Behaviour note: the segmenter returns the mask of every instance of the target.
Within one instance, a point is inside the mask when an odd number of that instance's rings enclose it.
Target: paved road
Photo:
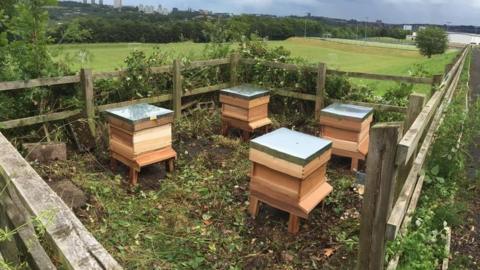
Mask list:
[[[480,182],[480,137],[478,137],[470,147],[469,151],[471,158],[467,174],[468,179],[472,181],[472,186],[476,186],[477,186],[477,191],[473,190],[470,192],[477,192],[478,195],[474,198],[469,206],[468,214],[465,218],[464,225],[453,230],[452,254],[454,258],[460,256],[471,257],[468,259],[470,263],[469,267],[473,270],[476,269],[480,269],[480,192],[478,191],[478,185],[474,184]],[[469,83],[471,91],[471,101],[472,105],[476,100],[480,98],[480,49],[473,49],[472,58],[470,69],[470,79]]]
[[[472,91],[472,101],[476,101],[480,96],[480,48],[479,50],[478,48],[473,50],[470,71],[470,87]]]

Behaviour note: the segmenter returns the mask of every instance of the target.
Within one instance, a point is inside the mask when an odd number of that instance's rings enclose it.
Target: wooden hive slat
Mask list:
[[[133,147],[131,146],[129,146],[119,141],[112,139],[110,141],[110,148],[111,152],[114,152],[119,154],[127,158],[132,159],[135,157],[133,153]]]
[[[271,155],[253,148],[250,148],[249,157],[251,161],[268,167],[278,171],[296,178],[303,179],[307,177],[317,169],[325,164],[330,160],[331,156],[331,149],[327,150],[321,155],[313,160],[305,166],[302,166]]]
[[[262,105],[250,108],[248,112],[248,119],[246,119],[250,122],[262,119],[268,118],[268,104],[263,104],[265,105]]]
[[[252,107],[248,109],[243,108],[233,105],[227,104],[223,104],[222,107],[222,115],[232,118],[244,121],[246,121],[250,122],[266,118],[268,118],[268,104],[265,104],[254,107]]]
[[[300,193],[299,192],[300,198],[299,196],[300,199],[304,198],[314,191],[327,180],[326,177],[326,172],[327,168],[326,164],[318,168],[305,179],[301,182]]]
[[[359,132],[369,127],[373,120],[373,115],[369,116],[367,119],[362,122],[355,121],[351,119],[346,119],[339,117],[334,117],[330,115],[324,115],[322,114],[320,118],[320,125],[325,126],[333,127],[338,129],[342,129],[346,130]]]
[[[237,97],[235,97],[227,95],[223,95],[221,94],[219,99],[222,104],[228,104],[247,109],[259,106],[261,105],[268,104],[270,100],[270,96],[265,96],[258,98],[250,100]]]
[[[333,188],[329,183],[325,182],[322,185],[309,194],[301,201],[299,205],[302,210],[306,213],[310,213],[313,209],[333,191]]]
[[[326,137],[355,142],[359,143],[360,142],[367,136],[368,136],[370,128],[368,127],[359,132],[341,129],[329,126],[322,126],[321,129],[321,134]]]
[[[262,193],[270,194],[279,198],[280,199],[288,200],[291,203],[295,203],[299,201],[299,197],[300,183],[294,179],[271,170],[264,166],[256,165],[256,170],[260,171],[252,177],[250,185],[251,189],[255,190]],[[271,178],[272,176],[278,178]]]
[[[136,155],[147,152],[163,148],[170,145],[172,141],[171,124],[168,124],[161,126],[143,130],[135,133],[133,137],[134,155]]]
[[[150,152],[150,153],[143,154],[142,156],[138,157],[135,159],[135,163],[140,167],[146,166],[158,162],[158,160],[167,160],[171,158],[176,158],[176,155],[177,157],[175,150],[171,147],[169,146],[162,149]]]
[[[254,162],[252,172],[251,187],[259,192],[276,194],[282,197],[284,196],[291,200],[292,203],[297,203],[310,193],[316,190],[317,187],[326,181],[325,172],[326,174],[326,164],[325,164],[318,168],[305,179],[296,178],[259,164]]]
[[[173,116],[167,116],[152,120],[145,121],[134,124],[123,121],[115,117],[109,116],[108,115],[107,119],[110,124],[126,131],[133,132],[139,131],[150,128],[163,125],[168,124],[173,122]]]

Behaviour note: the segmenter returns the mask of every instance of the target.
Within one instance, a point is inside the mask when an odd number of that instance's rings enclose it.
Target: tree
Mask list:
[[[429,58],[433,55],[438,54],[443,54],[447,50],[448,46],[448,38],[447,34],[443,29],[436,27],[429,27],[418,31],[416,39],[416,44],[419,49],[421,54]]]

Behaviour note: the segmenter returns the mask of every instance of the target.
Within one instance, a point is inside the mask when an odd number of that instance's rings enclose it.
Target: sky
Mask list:
[[[207,1],[193,0],[123,0],[123,4],[134,6],[141,4],[158,6],[159,4],[170,9],[174,7],[182,9],[205,9],[217,12],[223,12],[239,14],[244,13],[270,14],[283,16],[288,15],[304,15],[308,12],[315,16],[322,16],[336,18],[364,20],[373,21],[380,20],[390,23],[419,23],[480,25],[480,0],[211,0]],[[114,0],[104,0],[104,4],[111,4]]]

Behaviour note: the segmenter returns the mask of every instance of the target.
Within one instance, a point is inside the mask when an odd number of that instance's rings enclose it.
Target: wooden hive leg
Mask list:
[[[258,215],[260,204],[260,203],[257,197],[250,195],[250,202],[249,206],[248,211],[252,216],[254,218]]]
[[[351,171],[358,171],[359,158],[358,160],[358,158],[354,158],[352,157],[351,167]]]
[[[299,231],[299,224],[300,222],[299,217],[295,215],[290,213],[289,218],[288,228],[288,232],[292,234],[297,234]]]
[[[136,186],[138,181],[138,171],[134,169],[136,168],[130,167],[130,173],[129,171],[130,181],[130,185],[132,186]]]
[[[116,171],[117,167],[117,162],[115,158],[111,157],[110,160],[110,167],[111,171]]]
[[[243,130],[242,133],[242,138],[244,142],[248,142],[250,138],[250,132],[245,130]]]
[[[227,136],[228,134],[229,127],[228,122],[227,122],[224,120],[222,120],[222,126],[221,131],[223,136]]]
[[[166,163],[166,170],[169,172],[173,172],[174,170],[174,158],[169,159]]]
[[[267,133],[269,133],[271,125],[266,125],[264,128],[265,135]]]

